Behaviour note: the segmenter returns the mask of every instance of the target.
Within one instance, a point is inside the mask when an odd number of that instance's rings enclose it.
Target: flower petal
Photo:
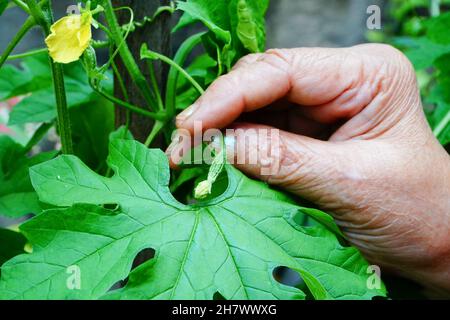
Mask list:
[[[92,38],[91,27],[92,18],[91,13],[87,12],[80,15],[73,15],[65,17],[59,20],[51,26],[51,33],[45,40],[49,50],[49,53],[55,62],[62,63],[68,63],[77,61],[89,45],[89,43]]]

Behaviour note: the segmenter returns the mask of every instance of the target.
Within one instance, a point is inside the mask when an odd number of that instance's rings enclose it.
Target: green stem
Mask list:
[[[145,143],[145,146],[148,147],[151,145],[154,140],[158,135],[164,127],[165,123],[166,122],[160,121],[156,121],[151,132],[150,133]]]
[[[114,61],[111,64],[114,74],[118,82],[125,101],[129,102],[129,98],[128,93],[126,89],[124,81]]]
[[[167,111],[170,116],[174,118],[175,114],[176,94],[178,77],[179,77],[179,71],[175,66],[171,66],[169,71],[166,89],[165,98]],[[183,66],[194,48],[201,42],[201,38],[205,33],[200,33],[195,35],[194,35],[185,40],[178,50],[174,58],[174,62],[179,66]]]
[[[0,58],[0,68],[1,68],[11,53],[18,44],[28,32],[28,31],[36,25],[36,21],[33,17],[29,17],[22,26],[19,31],[12,40],[7,47]]]
[[[438,138],[447,126],[448,125],[450,124],[450,110],[449,110],[446,115],[438,124],[435,128],[433,132],[436,137]]]
[[[119,25],[112,5],[111,0],[107,0],[103,2],[105,11],[104,12],[106,20],[109,26],[112,37],[112,39],[119,50],[119,53],[123,62],[131,77],[132,81],[136,84],[146,101],[153,110],[157,110],[157,104],[154,98],[150,88],[144,76],[140,70],[132,54],[123,37],[121,29]]]
[[[99,40],[92,40],[91,43],[92,47],[96,49],[107,48],[109,45],[110,44],[109,41]]]
[[[64,80],[64,73],[62,65],[54,62],[49,56],[50,65],[52,72],[53,82],[56,100],[58,130],[61,139],[62,151],[65,154],[73,154],[73,144],[71,127],[66,95]],[[42,0],[39,4],[34,0],[26,0],[31,14],[35,20],[43,29],[46,36],[50,35],[50,27],[53,20],[53,16],[51,10],[50,0]],[[44,7],[47,12],[48,19],[41,8]]]
[[[121,91],[126,102],[130,102],[128,93],[126,89],[124,81],[117,67],[117,66],[113,59],[111,62],[112,69],[121,89]],[[129,127],[131,120],[131,112],[130,110],[126,110],[126,124],[125,124],[127,131]]]
[[[13,60],[22,59],[27,57],[36,55],[49,52],[47,48],[39,48],[41,49],[32,50],[22,53],[8,56],[7,60]]]
[[[62,151],[65,154],[73,154],[73,146],[71,126],[67,103],[65,87],[64,80],[64,74],[62,65],[54,62],[50,57],[50,61],[53,77],[54,87],[56,99],[57,113],[58,129],[60,137],[61,137]]]
[[[164,113],[158,112],[152,112],[146,111],[146,110],[121,100],[105,92],[98,88],[93,87],[94,90],[108,100],[131,111],[136,113],[150,118],[155,120],[166,121],[167,117]]]
[[[201,94],[205,93],[203,89],[197,81],[191,76],[179,65],[171,59],[163,55],[153,51],[148,50],[147,48],[143,47],[141,52],[141,56],[142,58],[146,58],[154,60],[154,59],[158,59],[166,63],[172,67],[173,67],[191,83],[200,94]]]
[[[41,8],[47,1],[43,1],[38,4],[35,0],[26,0],[31,16],[35,19],[36,23],[40,25],[44,30],[44,32],[47,36],[50,32],[50,23],[46,18]]]
[[[107,26],[106,26],[99,22],[97,22],[99,29],[103,31],[107,37],[112,38],[112,35]]]
[[[162,100],[158,84],[156,77],[154,66],[152,61],[148,60],[148,65],[151,83],[154,91],[155,92],[158,105],[159,109],[162,110],[164,109],[164,105]]]
[[[12,0],[12,2],[22,9],[24,11],[29,14],[30,14],[29,8],[28,7],[23,1],[19,0]]]
[[[135,28],[140,28],[144,27],[147,23],[151,23],[152,22],[160,15],[165,12],[169,12],[167,13],[172,14],[174,13],[176,9],[173,3],[169,6],[161,6],[157,9],[152,17],[144,17],[143,20],[139,21],[133,21],[120,27],[124,30],[131,30],[129,31],[133,32],[137,29]]]

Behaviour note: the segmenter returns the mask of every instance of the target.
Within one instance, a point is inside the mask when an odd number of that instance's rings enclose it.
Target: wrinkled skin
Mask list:
[[[281,148],[270,156],[279,158],[281,165],[273,175],[261,175],[261,166],[271,162],[264,159],[252,165],[237,165],[243,172],[277,186],[313,202],[326,211],[332,214],[352,244],[358,247],[370,262],[381,266],[382,271],[396,272],[419,282],[428,287],[447,295],[450,291],[450,158],[434,137],[425,119],[413,68],[401,52],[384,45],[362,45],[340,49],[306,48],[285,50],[270,50],[263,54],[250,55],[242,59],[229,74],[218,79],[197,102],[177,117],[177,127],[193,131],[194,121],[202,121],[203,128],[239,128],[247,130],[269,125],[283,130],[279,140]],[[250,146],[239,135],[229,147],[234,148],[235,156],[271,148],[272,139],[268,138]],[[178,160],[173,154],[182,147],[175,141],[167,150],[173,166]]]

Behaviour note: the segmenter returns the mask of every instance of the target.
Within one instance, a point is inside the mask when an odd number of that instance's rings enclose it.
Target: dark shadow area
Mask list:
[[[151,248],[147,248],[142,250],[136,255],[136,256],[133,262],[132,267],[130,271],[130,273],[135,269],[144,263],[152,259],[155,255],[155,250]],[[109,291],[116,290],[124,287],[128,282],[129,277],[126,278],[117,282],[111,287]]]

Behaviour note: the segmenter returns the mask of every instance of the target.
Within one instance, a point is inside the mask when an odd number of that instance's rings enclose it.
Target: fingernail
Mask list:
[[[197,110],[199,106],[197,103],[195,103],[179,114],[176,118],[176,122],[180,124],[184,122],[194,114]]]

